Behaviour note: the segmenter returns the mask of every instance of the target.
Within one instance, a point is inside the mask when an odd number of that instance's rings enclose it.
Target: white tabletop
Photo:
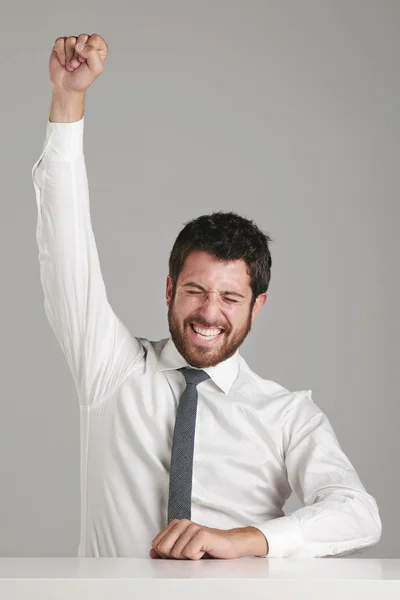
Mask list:
[[[135,600],[160,597],[164,600],[186,598],[190,600],[207,600],[228,598],[234,600],[248,596],[250,600],[267,599],[325,600],[358,598],[376,600],[378,594],[386,600],[400,599],[400,559],[331,558],[313,559],[288,559],[244,558],[233,560],[208,560],[192,561],[120,558],[116,559],[106,558],[0,558],[0,598],[40,600],[111,600]]]

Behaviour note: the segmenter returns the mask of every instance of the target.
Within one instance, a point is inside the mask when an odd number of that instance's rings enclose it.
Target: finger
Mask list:
[[[195,535],[183,549],[182,554],[187,558],[191,560],[198,560],[203,557],[207,550],[206,543],[207,533],[204,529],[200,529]]]
[[[66,66],[67,70],[73,71],[73,68],[71,65],[71,61],[73,57],[77,38],[74,36],[70,36],[66,38],[65,39],[65,46]]]
[[[150,551],[150,557],[153,558],[164,558],[162,559],[170,558],[165,554],[160,551],[161,550],[156,551],[155,548],[159,543],[165,536],[175,524],[179,522],[178,520],[174,520],[155,537],[152,541],[152,548]],[[155,556],[152,555],[154,554]]]
[[[156,555],[155,556],[151,556],[151,558],[155,558],[166,559],[172,558],[170,556],[160,551],[157,551],[153,548],[149,551],[152,552]]]
[[[73,67],[78,67],[83,61],[84,63],[86,59],[78,54],[75,46],[74,51],[74,52],[71,63]],[[86,44],[90,36],[87,34],[80,34],[77,39],[76,43],[82,43]]]
[[[103,61],[104,63],[108,55],[108,46],[106,41],[100,35],[96,34],[92,34],[89,38],[86,43],[96,49]]]
[[[191,524],[185,531],[177,540],[172,548],[171,547],[170,553],[173,558],[180,559],[187,559],[188,557],[185,553],[185,549],[191,541],[197,534],[202,527],[192,522]]]
[[[88,44],[84,45],[81,49],[81,44],[77,44],[75,50],[81,57],[85,59],[90,70],[97,76],[104,70],[104,62],[96,49]]]
[[[190,521],[185,519],[179,521],[172,527],[166,533],[158,542],[159,543],[153,545],[153,547],[156,551],[156,552],[164,554],[168,556],[172,556],[171,551],[177,541],[186,531],[190,527],[191,523]]]
[[[65,66],[66,61],[65,44],[65,37],[61,37],[56,39],[53,49],[56,53],[59,60],[62,65]]]
[[[172,548],[172,547],[176,540],[179,536],[179,531],[175,531],[175,534],[172,533],[172,539],[170,534],[179,526],[180,522],[179,520],[175,520],[170,523],[168,527],[166,528],[156,536],[152,542],[152,547],[156,552],[164,557],[169,556],[168,548]]]
[[[176,524],[180,522],[178,519],[174,519],[176,520],[171,521],[169,525],[160,532],[152,541],[152,547],[154,548],[159,542],[166,534],[169,530],[173,528]]]

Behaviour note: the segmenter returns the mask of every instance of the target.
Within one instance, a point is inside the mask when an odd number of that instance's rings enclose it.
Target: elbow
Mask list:
[[[381,538],[382,532],[382,525],[378,509],[375,502],[371,508],[370,502],[367,512],[365,509],[365,505],[357,503],[357,506],[353,506],[351,521],[348,524],[351,530],[354,526],[352,537],[347,539],[342,549],[336,543],[325,556],[339,557],[344,556],[351,555],[360,551],[378,544]]]
[[[382,522],[380,517],[379,510],[378,506],[374,498],[371,496],[372,505],[371,514],[371,525],[370,523],[372,537],[374,538],[373,544],[377,544],[380,540],[382,535]]]
[[[362,523],[363,535],[365,542],[364,547],[367,547],[375,545],[381,540],[382,532],[382,524],[377,503],[370,495],[368,505],[368,509],[366,512],[364,502],[362,508],[359,506],[360,512],[364,513],[360,523]]]
[[[365,531],[364,536],[361,542],[357,545],[356,550],[362,550],[376,545],[380,542],[382,533],[382,527],[379,518],[379,524],[374,522],[369,524],[365,527]]]
[[[381,540],[382,532],[382,523],[378,511],[370,526],[371,532],[371,541],[372,539],[370,546],[375,545]]]
[[[342,535],[345,541],[343,551],[336,547],[340,554],[344,551],[344,554],[351,553],[376,545],[381,540],[382,532],[382,524],[377,504],[374,498],[365,492],[362,493],[352,491],[347,494],[345,498],[342,497],[336,509],[339,508],[336,535]]]

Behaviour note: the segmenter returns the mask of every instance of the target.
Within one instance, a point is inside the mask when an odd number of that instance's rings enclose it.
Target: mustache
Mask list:
[[[185,325],[191,325],[191,323],[195,322],[199,325],[208,328],[219,328],[224,330],[225,331],[229,331],[230,329],[229,325],[226,324],[210,323],[204,320],[203,318],[199,317],[190,317],[185,320]]]

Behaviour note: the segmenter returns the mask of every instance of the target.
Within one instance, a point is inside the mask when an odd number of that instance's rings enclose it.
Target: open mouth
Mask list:
[[[206,328],[198,325],[194,323],[191,323],[190,326],[192,332],[195,338],[199,341],[207,343],[211,343],[216,340],[220,338],[220,336],[224,333],[224,329],[220,328]]]

